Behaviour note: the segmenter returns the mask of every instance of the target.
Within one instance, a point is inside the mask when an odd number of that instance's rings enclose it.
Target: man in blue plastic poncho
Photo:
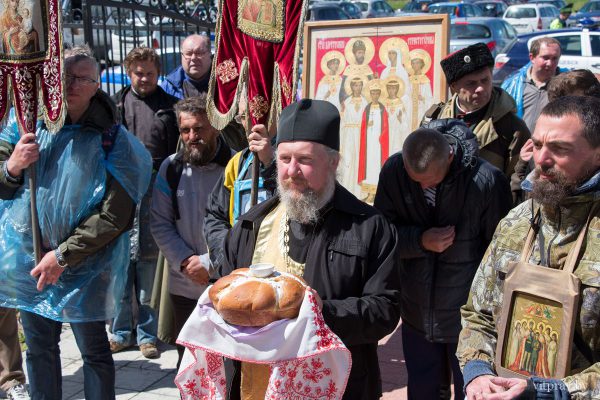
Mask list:
[[[152,167],[150,155],[139,141],[116,123],[115,107],[106,94],[98,90],[98,65],[88,46],[72,48],[65,55],[67,114],[65,125],[53,136],[41,122],[35,132],[20,136],[13,115],[0,135],[0,198],[0,229],[2,236],[0,243],[0,306],[20,309],[28,349],[26,355],[32,399],[62,399],[59,345],[62,322],[70,322],[84,363],[84,390],[86,399],[114,399],[115,371],[104,322],[113,316],[115,299],[121,297],[129,256],[128,230],[133,219],[135,207],[147,189]],[[38,211],[44,256],[36,266],[34,259],[28,206],[30,199],[25,170],[32,165],[36,168]]]

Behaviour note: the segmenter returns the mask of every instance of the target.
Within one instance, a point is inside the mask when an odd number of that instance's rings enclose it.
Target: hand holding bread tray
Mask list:
[[[292,319],[297,317],[304,297],[304,293],[307,285],[305,281],[298,277],[288,273],[276,271],[272,264],[254,264],[247,268],[235,269],[230,275],[221,278],[209,288],[209,297],[215,309],[226,322],[233,325],[252,327],[261,327],[275,321],[287,318]]]

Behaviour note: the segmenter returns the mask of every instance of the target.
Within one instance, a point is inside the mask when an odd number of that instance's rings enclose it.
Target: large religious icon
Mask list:
[[[389,156],[401,150],[404,140],[418,125],[425,112],[432,104],[446,100],[447,86],[439,62],[447,54],[449,23],[447,15],[426,15],[409,17],[343,21],[311,22],[305,24],[303,72],[303,97],[323,99],[330,101],[341,111],[341,149],[342,163],[339,180],[345,187],[362,200],[372,202],[376,189],[380,168]],[[334,97],[339,84],[339,97]]]
[[[43,36],[44,28],[42,23],[41,8],[33,6],[33,0],[1,0],[0,5],[0,53],[17,56],[28,55],[45,50],[45,45]]]
[[[283,0],[239,0],[237,17],[238,21],[238,28],[246,34],[257,39],[264,40],[275,43],[279,43],[283,41],[284,37],[284,4]]]
[[[511,319],[508,325],[509,329],[502,356],[502,367],[524,376],[535,376],[545,378],[555,377],[557,356],[561,339],[561,327],[563,323],[563,310],[560,303],[528,294],[520,293],[515,298],[512,308]]]

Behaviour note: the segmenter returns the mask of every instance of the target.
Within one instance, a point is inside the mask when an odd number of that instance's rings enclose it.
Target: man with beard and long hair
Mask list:
[[[223,277],[236,268],[247,267],[253,263],[266,262],[275,265],[276,269],[301,276],[320,297],[325,322],[350,350],[352,355],[352,367],[343,399],[379,399],[382,390],[377,354],[377,341],[394,330],[399,322],[399,280],[396,255],[397,237],[383,216],[372,207],[362,202],[336,182],[336,172],[339,162],[339,134],[340,116],[336,107],[327,101],[304,99],[285,108],[280,117],[277,133],[277,146],[278,194],[253,208],[240,218],[225,241],[225,261],[219,271]],[[228,376],[232,399],[243,397],[247,392],[263,399],[269,370],[255,364],[233,362],[233,368]],[[261,378],[249,380],[249,376]]]
[[[600,268],[600,239],[597,234],[600,224],[600,137],[600,99],[587,96],[566,96],[549,103],[542,111],[532,138],[535,169],[524,182],[523,188],[531,192],[531,199],[514,208],[499,224],[474,280],[468,302],[461,310],[463,327],[460,337],[457,353],[463,371],[467,399],[494,398],[535,398],[576,399],[599,398],[600,364],[594,355],[600,351],[599,338],[600,311],[598,296],[598,272]],[[577,312],[574,343],[567,376],[559,380],[534,377],[526,379],[495,377],[494,362],[497,338],[496,323],[503,307],[504,278],[509,262],[520,260],[524,241],[532,223],[536,223],[537,233],[534,248],[526,262],[550,268],[561,269],[582,228],[590,216],[588,231],[583,241],[574,273],[581,281],[579,308]]]
[[[202,233],[206,207],[210,193],[232,155],[232,151],[221,137],[219,132],[210,125],[206,112],[206,95],[183,99],[174,106],[183,148],[163,161],[160,167],[153,190],[151,214],[151,231],[156,242],[169,264],[169,293],[173,305],[175,332],[176,337],[196,305],[198,299],[207,286],[211,267],[206,240]],[[178,345],[178,368],[185,348]]]

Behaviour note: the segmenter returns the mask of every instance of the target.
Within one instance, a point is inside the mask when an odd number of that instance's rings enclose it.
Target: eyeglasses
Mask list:
[[[66,74],[66,85],[68,86],[74,83],[77,83],[83,85],[91,85],[99,83],[97,82],[99,81],[86,77],[81,77],[69,74]]]
[[[183,57],[187,60],[191,59],[194,56],[201,58],[207,55],[208,54],[210,54],[210,50],[196,50],[192,51],[184,51],[181,53]]]
[[[246,121],[246,116],[243,114],[239,114],[234,117],[235,122],[241,125]]]

